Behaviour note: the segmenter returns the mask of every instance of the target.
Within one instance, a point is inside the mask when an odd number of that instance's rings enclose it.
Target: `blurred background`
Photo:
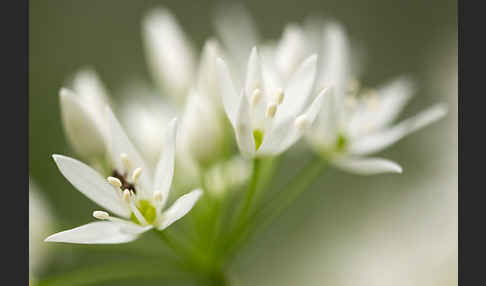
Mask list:
[[[452,0],[412,1],[373,0],[369,1],[333,0],[267,1],[243,1],[265,38],[279,38],[286,22],[303,20],[306,16],[315,15],[337,20],[346,27],[351,37],[364,51],[363,83],[368,86],[379,84],[401,74],[409,74],[418,80],[418,92],[400,118],[405,118],[436,102],[448,102],[450,112],[444,119],[406,138],[380,155],[400,163],[404,169],[403,175],[388,174],[366,177],[349,174],[329,168],[314,185],[282,216],[268,229],[252,240],[230,268],[230,276],[243,285],[457,285],[457,30],[457,2]],[[114,96],[126,80],[134,77],[148,79],[148,68],[144,57],[141,34],[141,19],[151,8],[162,6],[169,8],[177,17],[184,30],[199,48],[207,37],[214,34],[213,16],[219,1],[97,1],[31,0],[30,5],[29,152],[30,176],[51,211],[53,230],[65,229],[91,221],[91,211],[96,206],[72,187],[60,174],[50,156],[54,153],[74,155],[63,134],[58,98],[59,88],[79,67],[93,66]],[[71,271],[94,263],[125,260],[133,257],[155,259],[159,250],[148,247],[160,244],[152,236],[147,235],[135,242],[124,246],[47,245],[49,254],[42,264],[40,278]],[[160,279],[149,277],[136,281],[138,286],[160,283]],[[133,285],[133,280],[104,282],[92,285]],[[184,280],[164,281],[172,285],[184,284]],[[290,162],[300,159],[288,156],[283,163]]]

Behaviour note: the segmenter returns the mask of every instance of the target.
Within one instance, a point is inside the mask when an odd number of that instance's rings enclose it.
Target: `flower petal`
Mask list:
[[[172,182],[174,171],[175,147],[177,125],[177,121],[175,118],[169,123],[166,134],[164,137],[164,141],[160,158],[155,171],[154,191],[158,191],[162,192],[162,205],[164,204],[168,197],[170,189]]]
[[[161,88],[168,88],[168,94],[176,97],[176,100],[181,100],[180,96],[184,96],[192,81],[194,80],[196,65],[194,48],[183,31],[176,19],[167,9],[158,8],[154,10],[144,19],[143,28],[143,33],[146,51],[148,58],[148,63],[152,71],[152,75]]]
[[[162,230],[166,228],[173,223],[184,216],[186,214],[192,209],[194,205],[203,193],[201,189],[197,189],[182,196],[173,203],[171,207],[164,212],[162,216],[163,219],[157,229]]]
[[[423,127],[436,121],[442,117],[447,113],[447,107],[442,104],[438,104],[413,117],[403,121],[395,126],[389,128],[361,138],[353,141],[350,146],[349,152],[356,155],[363,155],[378,152],[388,147],[407,135]]]
[[[244,75],[245,66],[248,54],[252,47],[259,43],[259,37],[257,29],[252,18],[246,9],[240,4],[225,4],[220,6],[216,13],[215,27],[216,31],[229,53],[231,58],[235,59],[242,76]]]
[[[59,93],[60,99],[61,115],[64,129],[71,145],[79,155],[89,159],[103,156],[105,151],[105,146],[106,134],[103,132],[105,127],[98,121],[90,110],[88,105],[84,104],[81,97],[68,89],[62,88]]]
[[[350,57],[350,48],[346,33],[342,26],[334,22],[330,22],[325,26],[323,35],[322,44],[319,61],[319,74],[316,80],[316,88],[320,88],[333,87],[335,93],[341,98],[345,93],[351,72]]]
[[[378,158],[372,158],[350,157],[340,157],[331,161],[333,165],[345,171],[361,175],[372,175],[382,173],[402,173],[402,169],[401,166],[394,162],[386,159]]]
[[[122,171],[125,169],[121,159],[121,154],[126,154],[132,165],[132,169],[139,168],[143,170],[139,179],[140,184],[142,187],[141,194],[150,195],[146,193],[152,189],[152,172],[132,143],[124,131],[113,113],[109,107],[106,107],[105,112],[109,126],[110,136],[110,144],[109,153],[112,161],[118,171]],[[130,172],[133,170],[125,170]]]
[[[365,102],[360,105],[360,112],[355,112],[355,115],[351,119],[349,128],[351,133],[356,135],[365,134],[370,126],[376,130],[379,130],[385,127],[394,120],[399,114],[412,96],[414,88],[412,82],[409,78],[402,76],[385,85],[377,89],[375,98],[369,98],[367,103]]]
[[[302,112],[303,108],[310,102],[316,74],[317,64],[317,55],[311,55],[300,65],[296,72],[292,75],[285,88],[285,95],[282,104],[279,105],[276,116],[276,121],[282,120],[286,117],[291,116],[295,116]]]
[[[78,190],[94,202],[120,216],[127,217],[130,215],[130,211],[122,202],[115,188],[106,181],[100,174],[90,167],[79,161],[69,157],[55,154],[53,157],[60,171],[67,180]]]
[[[257,152],[260,155],[277,155],[289,148],[299,140],[304,133],[313,123],[322,107],[327,90],[325,88],[315,99],[305,112],[301,115],[305,120],[306,126],[302,129],[296,127],[296,119],[293,117],[288,117],[276,125],[263,140],[262,145]]]
[[[45,239],[46,242],[58,242],[84,244],[113,244],[126,243],[135,240],[141,233],[150,229],[150,227],[141,228],[127,228],[123,225],[119,223],[104,221],[93,222],[68,230],[54,234]]]
[[[250,116],[250,108],[248,99],[242,94],[240,97],[240,101],[238,110],[236,116],[235,124],[233,126],[235,133],[239,149],[242,154],[248,157],[252,157],[255,152],[255,143],[253,135],[252,124]]]
[[[228,118],[234,127],[236,119],[236,114],[238,109],[238,105],[240,100],[236,91],[228,68],[225,62],[220,58],[216,59],[217,65],[217,69],[221,95],[224,109]]]
[[[246,95],[251,96],[255,88],[259,88],[263,93],[262,86],[263,85],[262,78],[262,68],[260,58],[256,47],[253,47],[250,54],[248,61],[245,86]]]

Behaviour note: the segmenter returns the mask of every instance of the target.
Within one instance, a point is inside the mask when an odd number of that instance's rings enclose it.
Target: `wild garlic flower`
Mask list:
[[[214,62],[217,57],[222,55],[222,51],[217,42],[213,39],[208,39],[203,48],[198,62],[198,53],[173,14],[169,10],[162,8],[153,9],[144,19],[143,26],[143,33],[144,45],[146,52],[148,64],[154,81],[161,91],[165,91],[170,98],[177,104],[183,105],[191,90],[195,88],[198,92],[215,100],[216,103],[220,102],[216,80],[215,66]]]
[[[222,59],[217,60],[218,72],[224,109],[233,127],[239,148],[242,154],[248,157],[272,156],[280,154],[294,144],[301,136],[306,129],[310,127],[320,109],[326,88],[314,99],[312,93],[316,71],[317,56],[313,55],[307,58],[284,86],[275,86],[264,77],[265,69],[260,60],[256,47],[253,47],[248,62],[246,78],[244,84],[241,88],[235,86],[228,67]]]
[[[74,76],[72,82],[72,89],[62,88],[59,93],[60,99],[61,116],[63,124],[64,130],[71,145],[76,152],[85,159],[91,161],[96,160],[103,157],[105,153],[105,146],[107,130],[107,126],[103,115],[105,106],[109,103],[106,89],[94,70],[85,68],[77,72]]]
[[[389,160],[378,158],[369,158],[365,156],[381,151],[407,135],[437,120],[446,114],[446,107],[440,104],[432,107],[411,118],[392,126],[392,124],[411,97],[413,92],[413,84],[407,77],[400,77],[386,84],[375,89],[368,89],[360,88],[359,82],[352,79],[349,45],[345,32],[338,26],[334,26],[328,38],[325,38],[324,46],[326,46],[323,62],[327,62],[331,68],[321,70],[319,84],[325,86],[333,86],[315,123],[306,136],[313,148],[336,166],[347,171],[360,174],[373,174],[385,172],[402,172],[402,168],[397,164]]]
[[[199,164],[205,166],[220,159],[223,152],[224,144],[224,121],[220,118],[215,106],[207,96],[200,95],[196,90],[193,90],[188,98],[187,98],[181,124],[179,136],[179,141],[181,152],[185,152]]]
[[[119,117],[121,122],[126,129],[128,135],[146,160],[149,165],[155,167],[159,159],[168,124],[172,118],[180,115],[180,112],[169,102],[158,94],[156,90],[152,88],[147,84],[135,81],[123,87],[120,93],[122,96],[119,107]]]
[[[172,13],[165,8],[156,8],[145,17],[143,24],[143,33],[148,63],[150,67],[152,77],[161,92],[167,94],[176,108],[177,112],[182,118],[179,131],[180,137],[177,153],[181,162],[186,162],[197,166],[206,164],[221,155],[225,141],[225,120],[222,106],[216,66],[216,58],[223,56],[223,52],[218,42],[213,39],[208,39],[205,43],[198,60],[197,52]]]
[[[163,230],[189,212],[203,192],[199,189],[184,195],[178,199],[167,209],[163,211],[168,199],[170,189],[174,171],[176,124],[175,119],[170,123],[168,129],[160,159],[153,174],[128,138],[108,106],[105,113],[109,129],[110,148],[109,153],[113,162],[114,168],[112,175],[105,179],[96,171],[78,160],[61,155],[52,155],[60,171],[70,183],[86,196],[107,210],[112,212],[116,217],[103,210],[93,211],[93,217],[103,221],[89,223],[85,225],[51,235],[45,241],[88,244],[109,244],[130,242],[137,238],[140,234],[153,228]]]

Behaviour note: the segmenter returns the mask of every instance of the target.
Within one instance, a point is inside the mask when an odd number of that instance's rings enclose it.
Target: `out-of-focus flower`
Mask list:
[[[157,92],[141,82],[133,82],[121,89],[122,98],[119,111],[120,120],[126,129],[129,136],[141,152],[143,156],[151,166],[155,166],[159,159],[166,131],[166,127],[172,118],[178,116],[178,110],[169,102],[162,97],[158,96]]]
[[[184,104],[186,98],[192,89],[196,89],[201,94],[214,99],[216,103],[220,102],[218,94],[219,90],[216,82],[217,78],[216,74],[215,61],[217,57],[222,56],[222,51],[215,39],[208,39],[204,46],[198,63],[197,54],[193,46],[175,18],[169,10],[162,8],[158,8],[151,11],[145,18],[143,24],[143,33],[148,63],[153,79],[162,92],[163,91],[175,102],[180,105]]]
[[[72,89],[61,88],[59,95],[60,99],[61,115],[65,132],[71,145],[78,154],[91,162],[96,161],[105,155],[105,144],[107,131],[107,127],[103,115],[103,111],[108,101],[106,89],[94,71],[90,69],[82,69],[75,74],[72,83]]]
[[[161,90],[166,90],[168,95],[178,102],[182,101],[194,81],[196,68],[196,54],[192,45],[175,18],[167,9],[159,8],[151,11],[144,20],[143,27],[143,35],[148,63],[153,78],[155,82]]]
[[[200,95],[194,90],[187,100],[182,120],[179,137],[179,143],[182,150],[188,152],[192,158],[196,160],[199,164],[206,165],[219,159],[223,153],[224,145],[224,123],[221,119],[217,110],[208,97]]]
[[[93,211],[93,217],[104,221],[90,223],[70,230],[59,232],[48,237],[45,241],[90,244],[108,244],[129,242],[137,238],[140,234],[153,228],[163,230],[189,212],[203,192],[197,189],[177,199],[172,206],[166,210],[162,211],[167,201],[174,171],[176,120],[171,121],[168,128],[160,160],[153,174],[126,135],[111,110],[107,106],[105,114],[109,129],[110,146],[109,151],[112,162],[115,167],[111,176],[105,180],[100,174],[80,161],[61,155],[52,155],[62,174],[81,192],[96,203],[120,217],[114,217],[104,211]]]
[[[36,275],[40,272],[45,262],[48,255],[49,249],[43,242],[44,237],[54,229],[54,220],[51,214],[47,203],[42,196],[34,182],[29,177],[29,281],[35,280]]]
[[[369,158],[363,157],[378,152],[393,144],[405,136],[437,120],[446,114],[446,107],[440,104],[430,108],[415,116],[392,126],[391,125],[411,97],[413,90],[413,85],[407,77],[400,77],[374,90],[360,89],[359,84],[356,80],[351,80],[349,55],[347,47],[348,43],[343,30],[335,26],[324,44],[327,48],[323,61],[329,63],[329,67],[336,68],[321,71],[319,84],[329,86],[333,89],[326,98],[322,111],[318,116],[316,122],[310,130],[307,137],[314,149],[339,168],[358,174],[373,174],[385,172],[402,172],[401,166],[391,161],[379,158]]]
[[[249,57],[245,82],[242,87],[235,87],[228,67],[222,59],[218,59],[218,72],[224,109],[228,118],[232,124],[240,151],[247,157],[254,157],[270,155],[277,155],[284,151],[295,143],[312,123],[321,107],[325,91],[324,89],[314,100],[312,92],[316,71],[317,55],[312,55],[305,60],[284,86],[274,86],[272,82],[263,76],[266,71],[266,66],[262,64],[256,48],[253,48]],[[240,96],[236,90],[240,90]]]
[[[228,160],[218,164],[216,164],[206,172],[204,178],[206,187],[212,194],[217,196],[225,194],[226,190],[231,190],[240,186],[249,179],[251,172],[252,167],[249,161],[237,155]]]

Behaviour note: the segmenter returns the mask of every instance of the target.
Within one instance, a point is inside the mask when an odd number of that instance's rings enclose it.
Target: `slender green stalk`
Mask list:
[[[308,189],[315,180],[319,177],[326,166],[326,162],[319,157],[314,157],[287,185],[280,193],[280,196],[275,197],[275,198],[267,203],[256,216],[262,217],[260,227],[266,227],[270,224],[284,212],[304,191]]]
[[[279,196],[270,201],[251,217],[247,221],[248,223],[243,226],[229,249],[227,249],[225,255],[227,257],[231,256],[248,237],[259,229],[262,229],[266,227],[270,224],[298,198],[319,176],[327,164],[320,158],[314,157],[287,185],[279,194]]]
[[[252,175],[249,187],[246,193],[245,201],[238,220],[237,219],[237,223],[242,223],[247,220],[247,215],[251,205],[256,193],[262,164],[262,159],[256,157],[253,161],[253,168]]]

